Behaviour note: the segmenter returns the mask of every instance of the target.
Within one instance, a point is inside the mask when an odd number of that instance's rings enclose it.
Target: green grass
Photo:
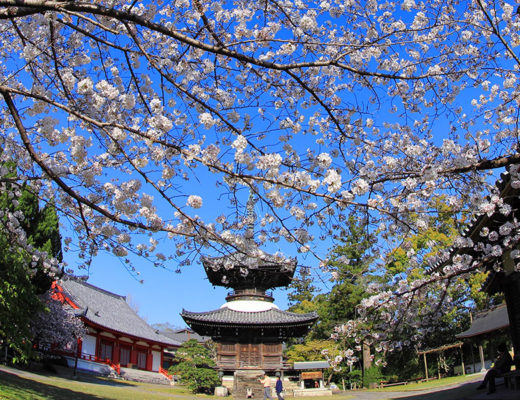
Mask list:
[[[385,400],[384,393],[399,392],[409,392],[406,396],[406,400],[458,400],[468,398],[476,394],[476,387],[482,377],[480,374],[473,375],[459,376],[445,378],[438,380],[433,380],[426,382],[416,383],[412,383],[405,385],[394,386],[375,390],[374,391],[380,392],[382,396],[381,400]],[[431,389],[439,389],[429,393],[419,393],[413,396],[413,392]]]
[[[119,400],[194,399],[202,400],[207,399],[216,399],[225,400],[216,396],[194,395],[181,386],[174,386],[156,385],[99,378],[83,374],[79,374],[77,379],[71,379],[62,373],[61,376],[44,372],[32,373],[12,368],[3,367],[0,371],[0,400],[93,400],[102,399]],[[475,393],[476,383],[463,384],[475,379],[475,375],[465,377],[455,377],[416,384],[412,384],[374,390],[381,393],[381,400],[385,398],[385,392],[406,391],[414,391],[457,384],[457,387],[447,387],[434,393],[420,394],[405,398],[409,400],[458,400]],[[333,396],[333,400],[345,400],[355,398],[355,393],[346,393]],[[312,400],[331,400],[330,396],[325,397],[313,397]],[[290,400],[310,400],[309,396],[304,398],[290,398]]]
[[[478,380],[484,377],[476,373],[471,375],[457,376],[440,379],[431,380],[426,382],[414,383],[410,383],[406,385],[402,385],[392,386],[380,389],[376,389],[376,391],[410,391],[423,390],[440,387],[449,386],[472,381]]]
[[[77,380],[65,378],[49,374],[39,373],[33,373],[29,374],[15,369],[9,369],[8,372],[0,371],[0,400],[42,400],[46,399],[59,400],[90,400],[101,399],[128,400],[180,398],[192,399],[196,397],[182,387],[177,387],[102,379],[80,374]],[[210,396],[196,396],[202,399]]]
[[[136,400],[177,399],[181,398],[202,400],[207,399],[225,399],[214,396],[202,395],[194,395],[186,389],[180,386],[157,385],[106,379],[80,374],[76,380],[45,373],[29,373],[11,368],[6,368],[7,372],[0,370],[0,400],[96,400],[100,399],[123,400]],[[334,396],[334,400],[346,400],[353,397],[348,395]],[[327,397],[316,397],[312,400],[331,399]],[[291,398],[291,400],[298,400],[298,398]],[[300,400],[310,400],[306,398]]]

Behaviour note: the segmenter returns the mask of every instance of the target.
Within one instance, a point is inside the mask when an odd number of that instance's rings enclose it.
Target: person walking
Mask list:
[[[283,385],[280,376],[278,376],[277,379],[275,387],[275,389],[278,400],[284,400],[283,395],[282,397]]]
[[[265,373],[263,378],[258,380],[263,384],[264,390],[264,395],[263,399],[266,400],[267,398],[271,400],[273,400],[271,396],[270,378],[268,377],[267,373]]]

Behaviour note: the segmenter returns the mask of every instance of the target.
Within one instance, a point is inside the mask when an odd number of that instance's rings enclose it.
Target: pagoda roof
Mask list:
[[[188,325],[194,324],[212,326],[221,326],[239,328],[258,327],[279,328],[306,325],[311,325],[319,318],[316,312],[300,314],[280,310],[275,307],[265,311],[249,312],[251,311],[236,311],[226,307],[215,310],[204,312],[191,312],[183,310],[181,315]]]
[[[236,252],[231,254],[218,257],[202,257],[202,262],[209,280],[214,286],[221,286],[238,289],[245,288],[258,288],[267,289],[287,286],[291,281],[296,269],[297,263],[296,259],[288,259],[266,253],[254,247],[252,250],[255,256],[241,252]]]

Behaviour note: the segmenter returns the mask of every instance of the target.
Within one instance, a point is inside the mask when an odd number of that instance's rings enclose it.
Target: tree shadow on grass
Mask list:
[[[470,382],[462,384],[460,386],[442,389],[434,392],[407,396],[397,397],[394,399],[413,400],[464,400],[469,399],[473,397],[479,393],[476,388],[480,382],[479,381],[475,382]]]
[[[54,366],[44,366],[38,366],[28,369],[29,372],[50,378],[54,377],[72,380],[79,382],[92,383],[101,385],[127,387],[130,386],[135,386],[135,382],[116,380],[82,370],[78,370],[76,376],[74,376],[74,370],[68,367]]]
[[[35,399],[66,400],[96,400],[104,398],[98,396],[84,393],[39,382],[28,378],[24,378],[12,373],[0,371],[0,399],[4,400]]]

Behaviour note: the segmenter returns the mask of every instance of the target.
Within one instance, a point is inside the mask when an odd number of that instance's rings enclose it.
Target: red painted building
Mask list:
[[[161,334],[145,322],[128,304],[125,297],[104,290],[72,277],[65,277],[54,284],[54,297],[59,300],[68,304],[82,320],[87,328],[88,333],[80,340],[77,354],[68,354],[67,358],[70,365],[76,362],[76,355],[78,360],[78,368],[101,372],[107,372],[108,365],[118,372],[120,367],[131,368],[155,372],[160,372],[163,361],[165,349],[174,349],[179,347],[180,343]]]

